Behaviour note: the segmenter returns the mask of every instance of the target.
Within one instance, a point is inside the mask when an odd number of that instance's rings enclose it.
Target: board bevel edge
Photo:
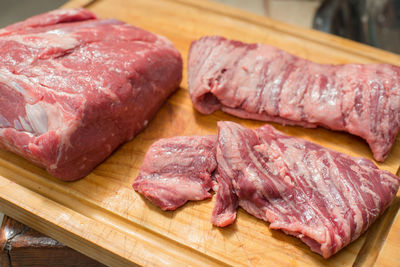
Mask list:
[[[39,194],[13,182],[0,175],[0,208],[4,213],[25,224],[64,243],[72,248],[77,250],[109,266],[138,266],[132,261],[118,255],[105,247],[99,246],[89,238],[85,238],[70,226],[46,220],[41,212],[31,213],[36,208],[20,201],[18,197],[22,195],[29,196],[32,200],[46,202],[46,206],[51,208],[53,212],[60,211],[67,208]],[[306,38],[315,42],[323,43],[337,49],[341,49],[367,57],[380,62],[383,57],[385,61],[394,64],[400,62],[400,56],[378,49],[342,38],[323,33],[297,27],[280,22],[264,17],[216,3],[211,3],[207,1],[183,0],[174,0],[181,3],[195,6],[215,12],[221,12],[219,8],[223,7],[225,14],[235,18],[253,22],[257,24],[262,24],[267,27],[273,27],[285,32]],[[372,227],[378,228],[373,231],[369,229],[366,240],[358,255],[354,264],[359,266],[372,265],[377,261],[384,252],[386,237],[391,234],[390,227],[393,223],[400,223],[400,217],[398,214],[399,204],[392,206],[394,210],[388,210],[385,215],[385,222],[376,222]],[[61,7],[63,8],[80,7],[90,7],[91,4],[95,4],[103,0],[71,0]],[[96,221],[82,214],[72,210],[67,210],[81,219],[90,223],[96,223]],[[375,255],[371,257],[366,256],[374,249],[374,244],[380,243],[379,239],[384,241],[379,246],[379,251],[371,253]],[[219,260],[213,261],[212,258],[210,263],[223,264]],[[389,229],[378,229],[382,224]],[[137,263],[142,264],[146,264],[138,259]],[[109,225],[104,225],[105,228],[113,228]],[[305,33],[311,33],[308,35],[302,35]],[[391,214],[389,219],[387,213]],[[2,196],[8,196],[7,199]],[[398,196],[396,201],[399,202]],[[109,229],[114,230],[120,231],[117,229]]]

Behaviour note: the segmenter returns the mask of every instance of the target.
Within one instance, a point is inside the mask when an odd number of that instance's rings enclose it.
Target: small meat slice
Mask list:
[[[275,122],[306,127],[315,127],[320,126],[335,130],[345,131],[361,137],[367,141],[376,160],[383,161],[389,153],[400,127],[400,67],[387,64],[365,64],[327,65],[319,64],[297,57],[272,46],[259,44],[247,44],[216,36],[204,37],[192,43],[189,54],[188,67],[188,78],[190,95],[195,108],[203,114],[210,114],[219,109],[232,115],[244,118]]]
[[[133,188],[142,194],[153,203],[164,210],[174,210],[183,205],[190,200],[203,200],[212,196],[209,191],[213,185],[211,174],[215,169],[217,165],[215,158],[215,154],[216,136],[210,136],[175,137],[168,139],[162,139],[153,144],[147,152],[140,170],[139,175],[133,184]]]
[[[16,153],[44,168],[55,177],[63,180],[70,181],[84,177],[115,150],[121,144],[130,140],[147,125],[170,94],[178,88],[182,77],[182,60],[178,51],[171,42],[160,36],[114,19],[99,19],[90,11],[83,9],[63,9],[45,13],[7,27],[0,31],[0,147]]]
[[[229,176],[224,173],[220,175],[217,171],[214,174],[216,180],[216,184],[212,189],[217,192],[216,195],[216,203],[213,210],[211,219],[211,223],[216,226],[220,227],[224,227],[231,224],[235,221],[236,217],[237,210],[239,203],[238,197],[235,193],[232,182]]]
[[[257,137],[252,130],[238,132],[236,128],[225,127],[225,124],[230,124],[227,122],[218,122],[219,127],[218,140],[216,151],[216,155],[218,166],[216,172],[216,176],[218,184],[216,202],[212,215],[211,221],[215,226],[223,227],[233,223],[235,219],[239,201],[234,184],[239,173],[236,171],[239,169],[246,169],[250,161],[245,160],[248,152],[254,145],[257,145]]]
[[[255,130],[251,130],[232,122],[218,122],[219,132],[217,150],[218,174],[225,177],[218,182],[223,181],[230,184],[220,188],[234,187],[230,194],[236,194],[239,200],[239,205],[251,214],[270,223],[270,228],[279,229],[286,233],[299,238],[313,250],[326,258],[331,256],[357,238],[380,216],[393,200],[399,187],[399,179],[388,171],[380,170],[369,160],[362,158],[357,158],[333,151],[304,140],[288,136],[276,130],[272,126],[266,125]],[[230,205],[225,203],[217,203],[221,200],[217,198],[216,207]]]

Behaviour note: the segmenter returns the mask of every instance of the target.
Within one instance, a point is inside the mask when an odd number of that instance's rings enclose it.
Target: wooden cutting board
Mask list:
[[[11,153],[0,151],[0,210],[33,228],[62,242],[110,266],[149,265],[186,265],[203,266],[207,265],[262,266],[328,266],[373,265],[376,261],[389,266],[400,262],[400,256],[395,249],[400,247],[400,218],[393,222],[400,205],[399,196],[385,214],[359,239],[328,260],[322,258],[297,239],[268,228],[268,224],[240,210],[235,224],[222,229],[214,227],[209,223],[214,200],[192,202],[173,212],[163,212],[132,190],[131,185],[137,174],[145,153],[150,145],[160,138],[181,135],[194,135],[214,134],[218,131],[215,123],[219,120],[233,120],[253,129],[264,123],[238,119],[220,112],[207,116],[202,115],[194,110],[188,95],[186,65],[181,88],[163,106],[149,126],[133,140],[119,148],[116,152],[84,179],[70,183],[58,181],[39,168]],[[139,0],[135,1],[113,0],[86,1],[77,0],[67,3],[65,7],[86,6],[100,16],[106,18],[113,17],[165,36],[171,40],[181,52],[186,62],[190,42],[204,35],[221,35],[246,42],[255,42],[271,44],[302,57],[322,63],[343,63],[356,62],[363,63],[382,62],[400,64],[400,56],[326,34],[287,25],[266,18],[211,2],[190,0]],[[302,137],[334,149],[353,155],[359,155],[371,158],[370,150],[364,141],[348,134],[321,129],[306,129],[299,127],[286,127],[272,124],[289,135]],[[399,167],[400,144],[398,139],[388,159],[378,167],[396,173]]]

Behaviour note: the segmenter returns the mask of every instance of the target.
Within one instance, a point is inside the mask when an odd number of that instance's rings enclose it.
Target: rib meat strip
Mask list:
[[[227,192],[217,192],[217,202],[214,210],[221,210],[220,206],[229,208],[231,203],[220,200],[219,195],[235,194],[241,207],[251,214],[270,223],[270,229],[279,229],[286,233],[299,238],[314,251],[327,258],[360,236],[380,216],[393,200],[399,187],[399,179],[388,171],[380,170],[369,160],[350,156],[324,148],[316,144],[301,139],[288,136],[276,130],[272,126],[266,125],[255,130],[251,130],[232,122],[219,122],[219,130],[217,150],[218,174],[225,177],[219,180],[230,184],[221,188],[234,188]],[[230,218],[228,223],[217,221],[219,226],[231,223]]]
[[[319,64],[297,57],[272,46],[261,44],[246,44],[238,41],[228,40],[222,37],[204,37],[192,43],[189,54],[188,67],[188,78],[190,95],[195,108],[203,114],[210,114],[219,109],[232,115],[244,118],[308,127],[322,126],[334,130],[345,131],[361,137],[367,141],[376,160],[383,161],[389,153],[399,129],[400,121],[400,67],[387,64],[363,64],[327,65]]]

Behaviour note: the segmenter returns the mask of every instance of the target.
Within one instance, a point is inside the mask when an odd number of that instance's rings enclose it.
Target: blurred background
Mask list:
[[[253,0],[249,1],[233,0],[215,0],[222,3],[235,6],[261,15],[265,15],[281,21],[303,27],[312,28],[344,37],[397,53],[400,53],[400,0]]]
[[[218,2],[246,10],[261,15],[267,16],[277,20],[303,27],[312,28],[337,35],[397,53],[400,53],[400,0],[213,0]],[[54,9],[66,2],[66,0],[0,0],[0,28],[17,21],[22,20],[30,16]]]

